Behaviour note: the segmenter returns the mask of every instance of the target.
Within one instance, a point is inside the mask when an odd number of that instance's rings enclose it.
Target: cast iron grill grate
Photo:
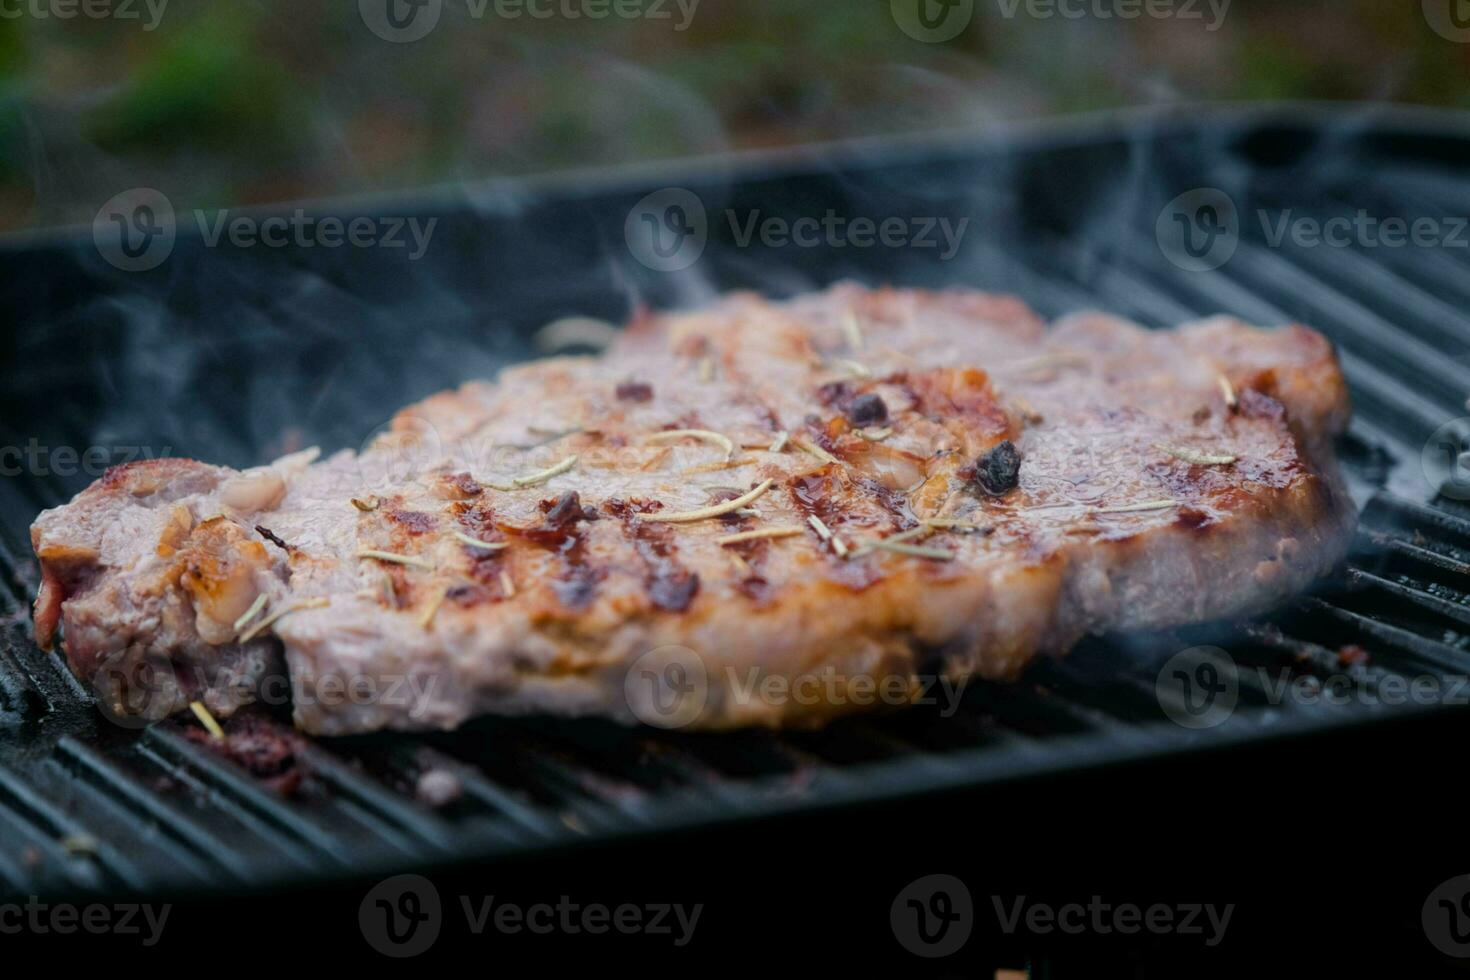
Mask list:
[[[1087,643],[1067,660],[1039,665],[1016,687],[972,685],[952,716],[931,708],[845,722],[821,732],[684,735],[585,722],[483,720],[458,733],[302,743],[305,782],[284,796],[170,724],[129,732],[105,721],[60,663],[31,644],[27,616],[34,585],[25,530],[36,511],[67,499],[78,482],[25,475],[0,479],[0,617],[0,893],[251,886],[457,858],[480,858],[803,808],[836,806],[1352,725],[1446,707],[1385,697],[1385,691],[1419,677],[1451,682],[1470,673],[1470,506],[1437,495],[1420,470],[1426,436],[1461,414],[1470,385],[1469,255],[1452,251],[1275,247],[1249,226],[1225,268],[1195,275],[1168,265],[1154,241],[1152,197],[1128,198],[1123,219],[1057,221],[1046,178],[1084,173],[1092,198],[1107,198],[1131,183],[1109,169],[1120,157],[1144,155],[1165,199],[1211,180],[1261,208],[1290,208],[1322,218],[1366,208],[1380,214],[1445,218],[1470,213],[1470,185],[1436,175],[1435,160],[1468,151],[1458,140],[1391,152],[1361,133],[1353,145],[1372,168],[1338,160],[1335,179],[1301,182],[1321,161],[1307,129],[1284,128],[1279,140],[1304,144],[1285,167],[1252,156],[1272,126],[1251,124],[1227,137],[1205,125],[1182,152],[1165,137],[1070,139],[857,162],[813,176],[752,174],[721,190],[726,199],[835,194],[859,214],[882,208],[883,195],[939,209],[966,205],[923,195],[958,169],[996,193],[969,198],[1010,217],[968,242],[962,281],[1018,293],[1050,315],[1095,306],[1161,326],[1224,310],[1260,323],[1311,322],[1339,342],[1359,411],[1340,453],[1364,512],[1354,551],[1338,575],[1262,620]],[[139,396],[123,379],[54,403],[46,394],[80,370],[54,359],[117,357],[110,327],[75,345],[36,337],[105,321],[127,305],[110,282],[75,288],[91,274],[82,259],[7,291],[31,296],[9,356],[34,366],[7,403],[8,439],[23,445],[30,421],[58,445],[95,443],[99,407]],[[1194,731],[1167,721],[1154,681],[1168,656],[1200,643],[1224,647],[1239,667],[1240,704],[1225,723]],[[255,457],[264,441],[238,429],[227,403],[231,381],[168,432],[184,455]],[[594,256],[644,189],[615,188],[554,199],[563,224],[582,214]],[[1344,684],[1342,704],[1278,696],[1271,684],[1281,678]],[[413,788],[428,770],[452,773],[461,794],[438,809],[417,802]],[[955,277],[955,268],[884,269],[814,271],[923,284]],[[511,240],[531,226],[523,211],[467,207],[467,226],[501,226]],[[313,360],[319,381],[379,383],[350,360]],[[755,260],[740,253],[721,265],[711,279],[741,281]],[[521,336],[558,310],[542,307],[512,314]],[[351,291],[351,281],[317,269],[321,289]],[[141,407],[128,416],[136,431],[160,417]],[[312,334],[286,356],[319,357]],[[243,288],[238,302],[269,310],[270,302]],[[1015,173],[1028,173],[1041,190],[1016,190]],[[611,302],[571,292],[566,304]],[[17,254],[53,260],[46,248]],[[619,279],[591,288],[618,293]]]

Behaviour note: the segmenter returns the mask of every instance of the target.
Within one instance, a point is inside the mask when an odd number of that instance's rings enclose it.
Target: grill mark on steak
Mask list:
[[[504,524],[496,525],[506,534],[522,538],[553,553],[558,558],[559,570],[550,587],[565,610],[572,613],[584,611],[595,599],[597,586],[606,576],[607,570],[592,563],[588,558],[586,536],[578,527],[580,523],[595,521],[600,517],[595,508],[583,507],[577,491],[569,491],[554,499],[541,500],[537,507],[543,512],[543,524],[526,529]]]
[[[661,509],[660,505],[638,500],[629,501],[613,498],[604,505],[611,514],[618,518],[625,534],[632,544],[644,567],[644,586],[651,602],[658,608],[673,612],[685,612],[698,592],[700,585],[700,577],[677,560],[673,531],[665,526],[649,524],[639,519],[641,514]]]

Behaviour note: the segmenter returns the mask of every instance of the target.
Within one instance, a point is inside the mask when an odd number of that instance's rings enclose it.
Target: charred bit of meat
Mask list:
[[[653,389],[651,385],[641,382],[626,382],[616,385],[616,397],[622,401],[631,401],[637,403],[645,403],[651,400],[653,396]]]
[[[861,428],[872,426],[881,426],[889,420],[888,406],[879,395],[869,393],[858,396],[849,403],[845,413],[852,424]]]
[[[1005,440],[995,446],[976,461],[973,482],[991,496],[1001,496],[1015,489],[1018,484],[1021,461],[1021,455],[1011,440]]]

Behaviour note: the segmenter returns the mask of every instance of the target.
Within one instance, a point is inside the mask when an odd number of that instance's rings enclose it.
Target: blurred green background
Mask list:
[[[669,17],[568,17],[588,0],[540,0],[555,16],[509,18],[469,0],[446,0],[437,28],[414,43],[389,43],[370,30],[356,0],[169,0],[157,21],[144,0],[0,0],[0,231],[89,222],[102,202],[126,187],[161,188],[179,207],[213,207],[388,190],[458,180],[934,128],[969,126],[1112,107],[1199,100],[1336,99],[1470,106],[1469,47],[1432,30],[1421,0],[1234,0],[1217,26],[1208,0],[1174,0],[1172,17],[1038,16],[1030,0],[976,0],[974,17],[960,36],[940,44],[918,41],[901,30],[887,0],[700,0],[689,22],[674,0],[613,0]],[[111,17],[57,16],[84,3],[108,5]],[[1130,0],[1063,0],[1117,11]]]

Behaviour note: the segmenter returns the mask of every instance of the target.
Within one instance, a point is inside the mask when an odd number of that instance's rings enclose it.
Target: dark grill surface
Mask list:
[[[225,254],[184,239],[164,269],[130,278],[101,265],[88,242],[40,241],[7,248],[2,294],[18,319],[4,351],[12,381],[0,400],[5,445],[145,446],[244,466],[279,448],[291,425],[307,444],[353,445],[396,404],[532,353],[527,337],[541,322],[572,313],[625,317],[633,302],[692,301],[710,287],[753,286],[786,293],[843,277],[917,285],[970,284],[1016,293],[1049,315],[1099,307],[1161,326],[1220,311],[1269,325],[1300,319],[1339,342],[1358,412],[1340,451],[1364,515],[1352,557],[1334,578],[1263,620],[1087,643],[1065,661],[1040,665],[1015,687],[972,685],[952,718],[927,707],[800,734],[681,735],[588,722],[483,720],[458,733],[299,744],[304,780],[284,795],[187,734],[191,721],[132,731],[105,720],[61,664],[32,645],[27,610],[36,585],[26,528],[38,509],[62,502],[91,478],[24,474],[0,478],[0,616],[0,893],[260,885],[453,859],[486,858],[565,844],[1054,773],[1442,710],[1446,705],[1378,695],[1399,679],[1437,677],[1449,686],[1470,667],[1470,508],[1438,494],[1422,473],[1421,450],[1432,431],[1463,414],[1470,387],[1470,249],[1272,247],[1254,212],[1431,217],[1470,215],[1470,184],[1452,175],[1470,144],[1394,121],[1341,118],[1320,125],[1233,115],[1195,124],[1120,125],[977,144],[889,147],[709,172],[580,185],[491,187],[369,210],[441,215],[435,252],[419,266],[381,255]],[[622,222],[633,202],[665,183],[694,188],[710,207],[798,214],[971,216],[964,252],[950,264],[912,252],[809,252],[736,248],[719,219],[698,276],[657,276],[634,264],[623,247]],[[1153,233],[1164,202],[1200,185],[1222,188],[1240,205],[1244,239],[1228,265],[1210,273],[1186,273],[1164,260]],[[1154,682],[1170,655],[1202,643],[1226,648],[1240,667],[1240,706],[1222,726],[1194,732],[1167,721]],[[1345,704],[1275,698],[1253,669],[1292,677],[1349,678]],[[417,802],[412,787],[431,768],[453,772],[464,792],[439,809]]]

